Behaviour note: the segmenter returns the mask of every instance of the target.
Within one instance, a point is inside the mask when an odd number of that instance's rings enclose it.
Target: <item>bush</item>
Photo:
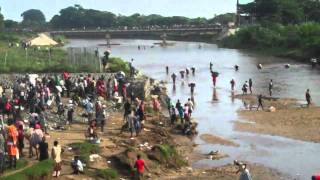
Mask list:
[[[109,168],[105,169],[101,169],[97,170],[97,176],[106,180],[110,180],[117,179],[118,177],[118,172],[116,170]]]
[[[84,142],[80,143],[74,143],[70,144],[70,147],[72,147],[73,151],[79,156],[81,161],[85,163],[88,163],[89,161],[89,156],[92,154],[96,154],[100,152],[100,147],[98,145],[87,142]]]
[[[162,145],[155,145],[152,152],[148,155],[150,159],[156,160],[161,163],[168,164],[168,165],[176,168],[180,168],[187,165],[188,163],[177,151],[174,146],[168,145],[169,144],[164,144]]]
[[[277,24],[269,24],[264,26],[258,25],[245,27],[239,30],[236,34],[226,38],[222,40],[221,45],[226,47],[235,48],[250,48],[258,50],[268,51],[279,53],[278,55],[290,55],[298,57],[302,56],[308,59],[314,57],[320,57],[320,24],[318,23],[309,22],[297,25],[289,25],[285,26]]]
[[[130,73],[130,69],[129,64],[130,63],[126,62],[120,58],[117,58],[113,57],[109,59],[108,63],[109,67],[108,65],[108,71],[114,73],[121,71],[122,71],[126,74],[129,74]]]

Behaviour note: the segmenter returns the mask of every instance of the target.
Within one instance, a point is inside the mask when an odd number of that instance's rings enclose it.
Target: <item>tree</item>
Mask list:
[[[105,11],[101,11],[90,9],[85,9],[78,5],[73,6],[60,10],[60,15],[56,15],[51,19],[50,23],[52,27],[59,28],[84,28],[82,27],[90,28],[105,27],[109,27],[113,26],[116,22],[116,15],[110,12]]]
[[[284,24],[295,24],[300,23],[303,19],[303,10],[300,6],[298,2],[298,0],[280,0],[279,3],[280,10],[279,15],[281,18],[281,23]]]
[[[42,27],[46,22],[44,14],[39,10],[35,9],[31,9],[26,11],[21,14],[21,17],[23,17],[22,26],[31,28],[36,27]]]
[[[8,29],[11,29],[18,28],[19,24],[18,22],[11,20],[5,20],[4,23],[4,27]]]
[[[2,31],[4,27],[4,18],[2,14],[1,13],[1,6],[0,8],[0,31]]]
[[[301,7],[302,7],[304,14],[304,20],[307,21],[311,21],[320,22],[320,1],[318,0],[302,0],[300,1],[299,2]]]
[[[208,21],[210,24],[219,23],[223,25],[227,25],[230,22],[234,22],[236,17],[235,13],[225,13],[227,14],[223,14],[216,16]]]

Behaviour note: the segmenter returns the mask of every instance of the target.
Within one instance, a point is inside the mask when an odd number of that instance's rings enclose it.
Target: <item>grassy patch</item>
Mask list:
[[[7,169],[5,172],[7,173],[21,169],[27,166],[28,165],[28,161],[24,159],[21,159],[17,161],[17,167],[14,169]]]
[[[149,158],[157,161],[163,164],[167,164],[168,166],[176,168],[180,168],[187,165],[188,164],[187,162],[182,156],[175,148],[176,147],[166,144],[162,144],[164,145],[155,145],[152,152],[149,154]]]
[[[96,154],[100,152],[100,147],[98,145],[87,142],[84,142],[80,143],[74,143],[70,144],[70,145],[75,153],[76,155],[80,156],[80,160],[85,163],[88,163],[89,161],[89,156],[92,154]]]
[[[47,179],[50,177],[53,170],[53,168],[54,164],[52,160],[44,160],[46,161],[42,161],[28,168],[27,168],[20,172],[4,177],[0,178],[3,180],[22,180],[27,179],[40,180]]]
[[[12,72],[23,73],[33,73],[56,72],[61,72],[65,71],[74,72],[95,72],[99,71],[97,60],[95,56],[92,52],[88,51],[73,51],[68,52],[64,49],[57,47],[43,47],[45,46],[37,47],[36,46],[28,47],[27,50],[22,48],[20,42],[35,36],[35,34],[17,33],[0,33],[0,73],[8,73]],[[64,37],[57,37],[60,41],[64,41]],[[13,43],[13,47],[9,47],[9,43]]]
[[[97,173],[97,176],[106,180],[113,180],[118,178],[118,172],[116,170],[109,168],[105,169],[101,169],[97,170],[96,175]]]

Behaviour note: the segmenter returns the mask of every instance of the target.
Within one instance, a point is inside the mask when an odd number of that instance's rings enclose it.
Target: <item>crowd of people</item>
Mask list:
[[[114,100],[116,103],[124,101],[128,102],[127,89],[127,84],[122,76],[113,76],[106,78],[102,75],[72,75],[65,72],[61,74],[45,74],[40,76],[33,74],[20,76],[10,77],[1,80],[0,91],[0,116],[1,120],[0,143],[0,173],[2,173],[8,168],[16,168],[18,158],[25,158],[26,141],[29,145],[29,158],[34,158],[40,161],[50,158],[49,153],[49,146],[45,139],[49,133],[49,129],[65,129],[65,126],[72,124],[75,120],[75,112],[83,112],[76,120],[82,120],[88,123],[87,138],[94,140],[98,139],[97,130],[99,126],[103,133],[108,114],[106,104],[101,103],[105,100]],[[58,141],[54,141],[51,151],[51,158],[56,162],[54,176],[59,177],[61,168],[61,154],[63,150]],[[140,106],[140,115],[144,113],[142,102]],[[135,99],[132,91],[130,98]]]

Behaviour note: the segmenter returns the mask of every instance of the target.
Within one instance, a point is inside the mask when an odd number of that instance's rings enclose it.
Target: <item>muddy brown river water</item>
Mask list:
[[[190,96],[190,90],[187,83],[196,82],[196,88],[194,97],[196,106],[193,116],[199,123],[198,130],[200,135],[193,140],[199,145],[197,150],[204,154],[214,150],[220,150],[230,155],[230,157],[216,161],[205,159],[193,163],[193,167],[207,167],[218,166],[230,163],[235,159],[257,163],[276,169],[283,173],[290,175],[294,179],[311,179],[311,175],[320,171],[320,144],[295,140],[281,137],[234,131],[233,122],[239,120],[237,110],[243,107],[243,103],[239,100],[231,98],[230,81],[233,77],[236,82],[236,94],[241,92],[241,87],[246,80],[252,77],[254,88],[254,94],[268,94],[268,81],[273,78],[274,86],[274,96],[281,97],[295,98],[304,103],[304,92],[309,87],[314,102],[318,105],[320,104],[320,68],[312,69],[310,65],[301,63],[288,59],[279,58],[231,49],[222,49],[213,44],[190,42],[174,42],[175,46],[150,48],[157,41],[151,40],[135,40],[113,39],[112,43],[122,44],[111,48],[112,56],[120,57],[127,60],[134,59],[133,64],[145,74],[159,80],[167,81],[168,92],[175,103],[178,98],[184,103]],[[199,138],[203,134],[214,134],[229,139],[240,145],[239,147],[216,145],[206,143]],[[175,71],[176,75],[181,69],[196,67],[196,76],[190,75],[182,81],[179,77],[174,91],[170,76],[165,74],[165,68],[168,64],[171,73]],[[67,47],[89,47],[94,48],[98,47],[101,54],[108,48],[97,45],[105,43],[105,40],[71,39]],[[217,82],[217,88],[213,89],[209,68],[209,62],[213,62],[213,69],[220,73]],[[236,63],[241,69],[236,73],[233,67]],[[263,70],[257,70],[257,64],[263,64]],[[145,46],[147,50],[138,50],[138,45]],[[285,69],[284,64],[291,64],[290,69]]]

